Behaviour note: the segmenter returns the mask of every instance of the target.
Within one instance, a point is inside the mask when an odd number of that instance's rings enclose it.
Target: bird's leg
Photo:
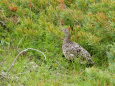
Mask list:
[[[71,61],[74,69],[75,71],[75,66],[74,61]]]
[[[69,60],[70,63],[73,63],[75,61],[73,60]]]
[[[75,67],[74,60],[69,60],[68,59],[69,63],[71,63],[74,69],[75,69]]]

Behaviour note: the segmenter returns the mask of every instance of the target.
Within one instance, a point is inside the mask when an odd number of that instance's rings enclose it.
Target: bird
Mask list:
[[[70,61],[75,61],[73,60],[79,57],[85,59],[86,59],[86,62],[87,60],[89,64],[94,64],[94,63],[89,52],[77,43],[72,41],[71,40],[71,35],[70,30],[72,29],[68,28],[64,28],[63,31],[65,33],[65,37],[63,41],[62,50],[64,55],[66,59]]]

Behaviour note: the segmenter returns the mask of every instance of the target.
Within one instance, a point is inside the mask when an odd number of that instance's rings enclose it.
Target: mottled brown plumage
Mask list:
[[[66,59],[70,60],[74,60],[74,59],[79,57],[84,58],[90,63],[92,64],[95,62],[92,61],[90,53],[85,49],[78,44],[79,43],[73,42],[72,43],[71,38],[70,29],[64,29],[65,36],[62,47],[63,53]]]

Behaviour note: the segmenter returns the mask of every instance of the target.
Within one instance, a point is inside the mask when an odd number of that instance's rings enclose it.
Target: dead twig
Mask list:
[[[23,50],[20,52],[19,53],[14,60],[7,72],[8,73],[12,68],[12,66],[13,68],[19,56],[25,52],[29,51],[27,50],[32,50],[37,51],[37,52],[42,54],[43,55],[45,60],[46,60],[46,56],[42,51],[32,48],[28,48],[24,50]]]

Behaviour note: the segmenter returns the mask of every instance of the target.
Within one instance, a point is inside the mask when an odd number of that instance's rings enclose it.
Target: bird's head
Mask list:
[[[64,28],[63,31],[65,34],[71,33],[70,32],[69,28]]]
[[[70,29],[68,28],[64,28],[63,31],[65,35],[65,37],[68,37],[70,34]]]
[[[63,31],[65,34],[66,35],[70,35],[70,33],[73,29],[70,27],[68,28],[64,28]]]

